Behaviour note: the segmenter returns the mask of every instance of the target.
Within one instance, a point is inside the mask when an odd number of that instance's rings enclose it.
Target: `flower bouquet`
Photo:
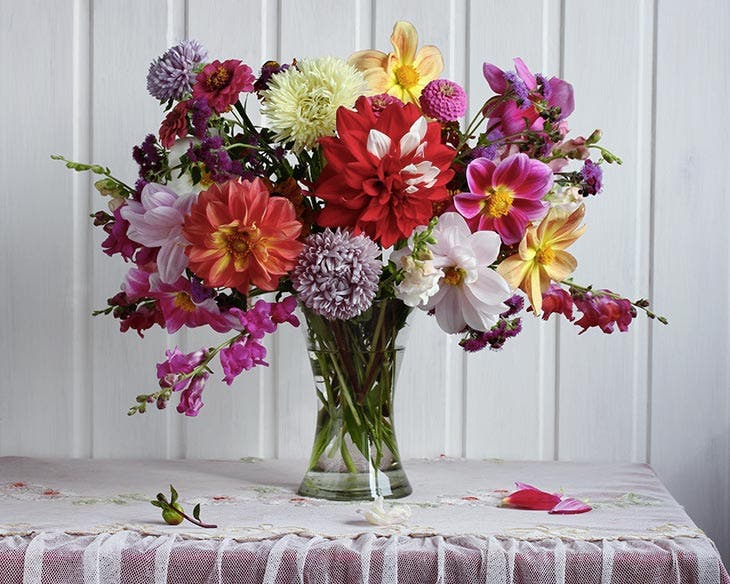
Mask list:
[[[158,131],[132,150],[140,175],[132,186],[113,176],[108,168],[64,160],[69,168],[102,175],[95,188],[109,199],[109,210],[93,214],[94,223],[107,233],[102,250],[131,264],[120,290],[100,312],[119,318],[121,330],[142,332],[157,325],[172,333],[183,327],[207,326],[227,336],[220,344],[187,353],[175,347],[157,367],[158,390],[138,396],[128,414],[144,413],[150,403],[161,409],[177,394],[177,412],[196,417],[216,358],[229,386],[240,373],[267,363],[263,338],[285,323],[298,327],[297,304],[303,315],[319,410],[312,454],[300,493],[331,498],[400,497],[411,491],[400,461],[393,422],[393,392],[402,349],[399,337],[413,308],[427,312],[445,333],[460,335],[463,350],[497,349],[520,332],[523,309],[547,320],[553,313],[577,324],[581,330],[626,331],[639,308],[654,319],[646,300],[631,301],[611,291],[577,284],[570,278],[578,263],[567,250],[585,231],[582,221],[589,200],[601,192],[603,166],[621,161],[599,144],[600,132],[568,139],[568,119],[574,108],[573,87],[564,80],[532,73],[523,61],[515,58],[515,72],[484,63],[484,79],[494,93],[466,126],[467,95],[456,82],[440,77],[444,63],[436,46],[418,47],[417,31],[407,22],[397,22],[392,35],[393,52],[359,51],[346,61],[332,57],[263,65],[258,75],[240,59],[210,60],[198,41],[186,41],[170,49],[150,65],[146,86],[167,112]]]

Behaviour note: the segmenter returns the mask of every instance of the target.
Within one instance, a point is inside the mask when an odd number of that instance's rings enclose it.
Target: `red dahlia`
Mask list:
[[[454,174],[450,167],[456,151],[440,142],[441,130],[439,123],[427,121],[415,105],[396,103],[388,106],[376,117],[367,98],[361,97],[356,103],[357,111],[340,108],[337,114],[337,137],[325,137],[320,140],[327,163],[315,187],[315,194],[326,202],[317,220],[321,226],[351,228],[355,234],[363,232],[384,247],[389,247],[400,239],[410,236],[414,228],[428,223],[433,215],[433,204],[448,200],[446,185]]]

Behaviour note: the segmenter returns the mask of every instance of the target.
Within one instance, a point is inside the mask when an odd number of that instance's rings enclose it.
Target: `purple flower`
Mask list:
[[[192,378],[188,386],[180,395],[180,400],[176,409],[178,412],[192,417],[197,416],[198,412],[203,405],[202,398],[202,393],[205,387],[205,384],[209,376],[208,372],[205,372]]]
[[[287,64],[281,65],[275,61],[267,61],[262,65],[259,78],[254,82],[254,90],[260,97],[260,92],[265,91],[268,87],[270,80],[276,74],[288,70],[291,66]]]
[[[202,140],[207,134],[208,126],[207,128],[208,121],[212,115],[213,111],[205,98],[198,98],[190,101],[190,108],[194,136]]]
[[[231,159],[228,153],[223,146],[223,142],[221,138],[217,136],[206,136],[199,145],[191,144],[187,152],[190,162],[202,162],[210,174],[211,178],[214,182],[224,182],[232,178],[237,178],[242,174],[243,170],[240,163]]]
[[[172,350],[166,350],[166,360],[161,363],[157,364],[157,376],[161,387],[169,387],[176,391],[180,391],[187,385],[188,377],[196,367],[200,365],[206,356],[206,352],[202,349],[188,354],[182,353],[177,346]]]
[[[187,40],[171,48],[160,57],[151,63],[147,77],[147,89],[151,95],[161,101],[166,101],[172,99],[180,100],[191,91],[197,75],[196,68],[207,56],[207,50],[196,40]]]
[[[114,210],[114,220],[106,223],[103,228],[107,234],[107,238],[101,243],[104,253],[110,256],[119,253],[125,261],[129,261],[134,255],[140,244],[132,240],[128,236],[128,231],[130,226],[129,222],[122,217],[121,210],[127,205],[123,205]]]
[[[363,234],[355,236],[338,228],[335,233],[328,228],[322,233],[310,235],[305,241],[305,246],[291,275],[293,285],[304,305],[316,313],[330,320],[340,319],[345,320],[355,317],[370,307],[377,291],[382,264],[379,258],[379,248],[372,240]]]
[[[163,160],[159,150],[156,137],[150,133],[141,144],[134,147],[132,152],[133,158],[139,166],[139,175],[140,179],[149,180],[150,175],[153,175],[162,169]],[[145,184],[138,181],[136,185],[136,198],[138,199]]]
[[[461,86],[454,82],[446,79],[436,79],[429,82],[424,88],[420,97],[420,103],[423,113],[429,117],[441,122],[455,121],[462,117],[466,112],[467,106],[467,98],[466,94]]]
[[[273,333],[276,329],[276,325],[271,318],[271,305],[267,302],[263,300],[258,300],[254,306],[245,312],[237,308],[232,308],[229,313],[238,318],[244,330],[248,332],[250,336],[256,339],[261,339],[268,333]]]
[[[505,80],[511,87],[515,95],[515,99],[522,109],[532,105],[529,99],[529,90],[524,81],[516,74],[506,70],[503,74]]]
[[[240,339],[229,346],[221,350],[219,354],[221,365],[225,374],[224,381],[230,386],[234,380],[241,372],[250,370],[257,365],[269,366],[264,359],[266,356],[266,348],[255,339],[250,337]]]
[[[289,296],[282,301],[271,305],[271,318],[274,323],[279,324],[287,322],[295,327],[299,326],[300,322],[296,315],[293,314],[297,304],[295,296]]]
[[[581,180],[580,192],[584,196],[599,194],[602,188],[602,171],[601,167],[590,160],[586,160],[583,167],[580,172]]]

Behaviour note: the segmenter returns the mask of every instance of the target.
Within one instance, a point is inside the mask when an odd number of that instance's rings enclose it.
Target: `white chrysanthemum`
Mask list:
[[[325,57],[298,62],[295,66],[273,76],[267,89],[262,93],[263,99],[262,113],[267,117],[270,123],[270,128],[276,132],[276,139],[282,142],[294,141],[293,150],[297,152],[304,148],[313,148],[317,143],[318,138],[334,134],[336,126],[336,111],[341,106],[351,108],[365,89],[365,81],[362,73],[344,61],[333,57]]]
[[[414,307],[426,304],[431,297],[439,291],[439,281],[444,275],[443,271],[434,267],[433,262],[429,259],[420,260],[413,257],[413,250],[409,247],[404,247],[391,253],[390,259],[399,269],[403,270],[404,278],[395,288],[395,296],[404,302],[407,306]]]

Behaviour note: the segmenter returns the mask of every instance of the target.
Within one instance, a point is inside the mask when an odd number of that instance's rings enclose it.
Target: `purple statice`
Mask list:
[[[192,86],[195,81],[198,67],[207,56],[207,50],[196,40],[187,40],[169,49],[160,57],[151,63],[147,77],[147,89],[152,96],[163,102],[173,99],[180,100],[192,91]]]
[[[292,283],[304,305],[315,313],[329,320],[347,320],[360,314],[370,307],[378,289],[379,279],[382,267],[379,257],[380,251],[378,247],[370,238],[363,234],[355,236],[338,228],[335,232],[328,228],[324,232],[308,236],[305,245],[291,274]]]
[[[204,164],[213,182],[224,182],[228,179],[240,177],[243,171],[241,164],[237,161],[232,160],[228,153],[223,146],[223,142],[221,138],[217,136],[206,136],[199,145],[191,144],[187,152],[190,162],[199,162]]]
[[[133,158],[139,167],[139,179],[135,185],[135,190],[134,199],[138,201],[140,200],[142,190],[155,174],[162,170],[164,160],[159,148],[159,145],[156,138],[153,134],[148,134],[140,145],[134,147],[132,153]]]
[[[580,192],[585,198],[585,196],[598,194],[602,189],[602,178],[603,174],[600,165],[594,163],[590,160],[586,160],[579,174],[581,179]]]
[[[196,416],[203,405],[202,398],[202,393],[205,387],[205,384],[210,375],[206,371],[200,374],[192,377],[186,389],[183,390],[180,395],[180,400],[176,409],[180,413],[192,417]]]
[[[503,302],[507,306],[507,310],[500,314],[498,322],[488,331],[476,331],[468,328],[466,337],[460,341],[460,344],[465,351],[470,352],[477,352],[487,347],[493,350],[497,350],[501,349],[506,341],[510,338],[517,336],[522,331],[522,324],[520,316],[512,319],[524,308],[524,299],[519,294],[515,294]]]
[[[505,71],[503,74],[505,80],[513,90],[517,104],[523,109],[530,107],[532,104],[529,98],[529,89],[523,80],[516,74],[510,71]]]
[[[194,136],[199,139],[203,139],[207,136],[208,130],[208,122],[213,113],[213,112],[206,98],[197,98],[190,101],[189,105]]]
[[[266,348],[255,339],[249,336],[240,338],[227,347],[221,350],[219,354],[221,365],[225,374],[224,381],[230,386],[237,376],[244,371],[247,371],[258,365],[268,366],[268,364],[264,359],[266,356]]]

